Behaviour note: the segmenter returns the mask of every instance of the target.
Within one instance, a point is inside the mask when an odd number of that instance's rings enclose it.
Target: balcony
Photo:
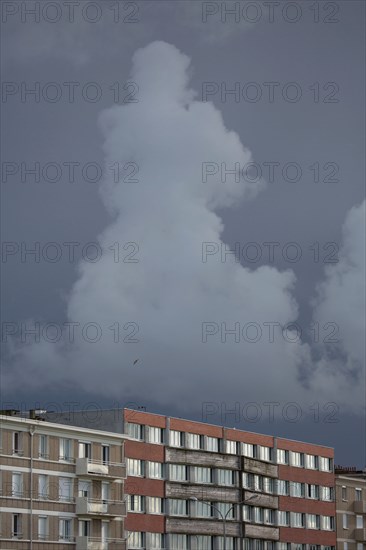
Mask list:
[[[354,504],[354,512],[357,514],[366,514],[366,501],[362,500],[360,501],[355,501]]]
[[[112,517],[122,517],[126,516],[126,506],[125,502],[121,501],[105,501],[98,499],[90,499],[87,497],[76,497],[76,514],[80,516],[99,517],[105,516]]]
[[[355,534],[355,540],[358,542],[362,542],[366,541],[366,528],[356,528],[354,532]]]
[[[100,538],[94,537],[80,536],[76,536],[76,550],[126,550],[126,543],[124,539],[109,539],[103,540]]]
[[[110,462],[106,463],[101,461],[93,460],[86,458],[76,458],[76,475],[93,477],[98,479],[103,477],[107,478],[124,479],[126,478],[126,469],[125,464],[121,463],[114,463]]]

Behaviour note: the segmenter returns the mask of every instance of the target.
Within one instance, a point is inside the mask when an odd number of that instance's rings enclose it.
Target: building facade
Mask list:
[[[334,452],[331,448],[196,422],[133,410],[123,409],[124,431],[129,437],[125,445],[127,468],[126,492],[128,496],[128,513],[125,523],[128,549],[210,550],[336,550],[336,510],[335,501]]]
[[[336,473],[336,502],[337,524],[337,542],[339,550],[366,550],[366,471],[358,471],[354,468],[343,468],[337,467],[335,471]]]
[[[124,452],[124,438],[121,434],[48,422],[31,412],[28,418],[20,417],[16,411],[8,411],[0,417],[1,428],[0,451],[1,466],[0,489],[0,510],[1,514],[0,535],[0,547],[7,550],[64,550],[72,548],[78,550],[125,550],[124,520],[126,513],[126,503],[124,497],[124,482],[126,475]]]

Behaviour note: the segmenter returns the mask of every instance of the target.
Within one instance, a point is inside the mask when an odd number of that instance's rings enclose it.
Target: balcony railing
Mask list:
[[[94,537],[80,536],[76,536],[76,550],[126,550],[126,543],[124,539],[116,539],[108,538],[104,540],[100,538]]]
[[[90,475],[94,477],[125,478],[126,476],[126,468],[124,463],[117,463],[100,461],[96,460],[92,460],[88,458],[76,458],[76,475]]]
[[[355,540],[359,542],[364,542],[366,539],[366,528],[356,528],[355,531]]]
[[[87,497],[76,497],[76,514],[83,516],[111,516],[115,517],[122,516],[126,516],[126,503],[123,501],[110,501],[108,500],[104,501],[100,499],[91,499]]]

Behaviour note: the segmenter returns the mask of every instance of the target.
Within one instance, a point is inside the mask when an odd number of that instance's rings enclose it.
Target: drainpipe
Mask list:
[[[30,537],[30,550],[32,550],[33,546],[33,436],[35,431],[35,427],[34,425],[29,428],[30,442],[30,523],[29,527]]]

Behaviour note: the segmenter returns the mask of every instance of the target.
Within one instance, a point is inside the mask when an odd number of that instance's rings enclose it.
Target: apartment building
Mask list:
[[[354,468],[346,468],[338,467],[335,469],[336,491],[337,536],[337,548],[340,550],[366,550],[366,471],[361,471]]]
[[[334,462],[334,452],[332,448],[198,422],[128,409],[98,410],[92,419],[81,412],[46,414],[47,420],[124,434],[127,475],[125,486],[128,506],[125,524],[126,546],[131,550],[336,550],[336,519]]]
[[[206,550],[336,550],[335,520],[336,516],[335,498],[334,453],[332,448],[207,424],[133,410],[123,409],[123,431],[130,437],[125,444],[127,471],[128,512],[125,524],[128,549]]]
[[[45,421],[40,413],[32,410],[26,419],[16,411],[0,411],[0,454],[1,470],[0,479],[0,547],[5,550],[125,550],[124,519],[126,515],[126,503],[124,499],[124,482],[126,475],[124,452],[124,436],[119,433],[62,425],[58,423]]]

